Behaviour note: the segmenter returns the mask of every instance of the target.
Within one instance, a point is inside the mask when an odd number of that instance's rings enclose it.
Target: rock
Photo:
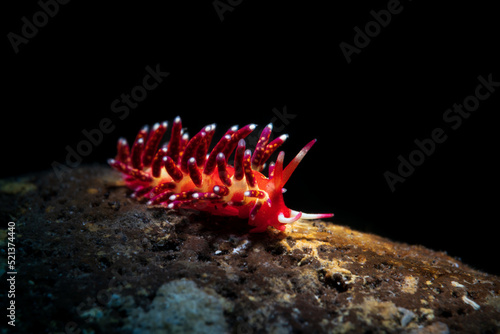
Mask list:
[[[24,332],[83,333],[292,333],[300,332],[323,333],[500,333],[500,278],[473,269],[444,253],[392,241],[328,222],[297,221],[285,233],[271,229],[261,234],[250,234],[247,221],[231,217],[214,217],[202,212],[183,210],[179,212],[146,205],[129,197],[130,193],[122,184],[117,174],[105,166],[89,166],[75,169],[62,180],[50,173],[27,176],[19,180],[2,180],[0,189],[1,217],[16,222],[16,270],[16,328]]]
[[[165,332],[174,333],[221,333],[228,332],[228,325],[225,319],[224,312],[232,310],[232,304],[211,289],[200,289],[193,281],[185,279],[171,281],[164,284],[157,290],[156,295],[147,311],[140,309],[124,309],[131,315],[127,320],[126,329],[130,328],[133,332],[148,333],[161,333]]]

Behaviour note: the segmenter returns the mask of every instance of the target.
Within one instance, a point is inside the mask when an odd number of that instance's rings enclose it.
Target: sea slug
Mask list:
[[[309,214],[289,209],[285,206],[283,198],[284,186],[300,162],[316,141],[310,141],[285,168],[283,165],[285,152],[280,152],[275,163],[269,163],[268,178],[261,173],[272,153],[287,139],[288,135],[282,135],[269,142],[272,131],[272,124],[267,125],[262,131],[253,153],[246,147],[245,138],[256,128],[255,124],[246,125],[240,129],[236,126],[231,127],[209,152],[210,143],[215,132],[215,124],[206,126],[190,139],[187,133],[183,132],[181,120],[178,116],[173,123],[170,140],[166,145],[160,147],[160,143],[167,129],[168,122],[154,124],[151,130],[146,126],[140,130],[131,148],[123,137],[118,140],[117,157],[108,160],[109,165],[123,174],[126,185],[134,191],[133,198],[147,198],[147,205],[161,205],[171,209],[184,208],[205,211],[215,215],[234,216],[248,219],[250,225],[255,226],[250,232],[264,232],[269,225],[283,231],[290,224],[301,218],[306,219],[330,218],[334,214]],[[235,150],[234,166],[228,165],[228,159]]]

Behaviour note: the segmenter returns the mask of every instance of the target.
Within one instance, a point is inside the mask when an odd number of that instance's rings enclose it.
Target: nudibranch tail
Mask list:
[[[109,164],[123,175],[126,185],[134,191],[132,198],[146,198],[148,205],[161,205],[169,209],[184,208],[205,211],[217,215],[236,216],[249,219],[249,224],[255,226],[250,232],[261,232],[272,226],[280,230],[299,219],[314,219],[330,217],[334,214],[308,214],[286,208],[283,200],[284,186],[298,165],[316,141],[309,142],[285,168],[284,165],[284,151],[280,152],[275,162],[270,162],[268,178],[261,173],[274,151],[284,143],[289,135],[281,135],[270,142],[273,129],[272,123],[266,126],[259,137],[255,150],[246,149],[245,138],[256,128],[256,124],[249,124],[241,128],[234,126],[229,129],[210,151],[209,149],[215,130],[215,124],[207,125],[191,138],[183,130],[180,117],[176,117],[173,123],[169,143],[160,147],[161,141],[167,130],[168,122],[156,123],[150,130],[147,125],[140,130],[131,146],[121,137],[118,142],[116,158],[107,160]],[[227,163],[234,152],[234,167]]]

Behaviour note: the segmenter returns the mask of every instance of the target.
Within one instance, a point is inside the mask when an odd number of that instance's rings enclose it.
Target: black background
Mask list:
[[[311,138],[319,140],[289,182],[285,199],[289,207],[308,212],[335,212],[332,222],[411,244],[419,244],[448,253],[479,269],[498,274],[498,167],[497,161],[499,88],[455,131],[443,122],[444,112],[474,93],[480,75],[500,81],[498,42],[499,22],[493,5],[448,3],[437,6],[433,2],[401,1],[402,10],[348,64],[339,46],[342,41],[353,45],[356,26],[362,29],[373,18],[369,11],[386,9],[389,1],[337,2],[326,7],[322,2],[280,2],[233,1],[233,10],[224,12],[221,21],[212,1],[187,2],[179,1],[161,5],[152,2],[107,4],[73,1],[59,7],[59,12],[15,53],[7,36],[10,32],[21,34],[23,16],[33,23],[33,15],[42,9],[36,1],[24,1],[22,6],[2,10],[4,58],[2,112],[2,177],[16,176],[35,171],[50,170],[54,160],[64,164],[67,146],[74,148],[84,137],[81,131],[96,128],[102,118],[110,118],[115,126],[81,163],[102,163],[114,156],[117,138],[123,136],[132,141],[141,126],[180,116],[192,135],[206,124],[217,122],[216,139],[231,125],[254,123],[264,126],[275,117],[274,109],[294,115],[282,132],[291,136],[283,147],[288,162]],[[432,130],[439,127],[446,131],[447,139],[392,193],[384,177],[386,171],[397,172],[399,154],[406,157],[416,148],[413,140],[429,138]],[[148,66],[155,67],[171,74],[121,121],[111,109],[112,102],[141,83]]]

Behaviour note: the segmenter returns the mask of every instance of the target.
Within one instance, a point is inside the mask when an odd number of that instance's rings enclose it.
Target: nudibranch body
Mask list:
[[[314,219],[330,217],[334,214],[308,214],[289,209],[285,206],[283,198],[284,186],[297,166],[316,140],[310,141],[284,169],[284,151],[280,152],[275,163],[270,163],[268,177],[264,176],[261,172],[272,153],[287,139],[288,135],[282,135],[269,142],[273,124],[267,125],[262,132],[253,153],[246,148],[245,139],[257,126],[251,123],[240,129],[236,126],[231,127],[208,153],[210,144],[215,131],[215,124],[206,126],[190,139],[187,133],[183,133],[181,120],[178,116],[173,123],[170,141],[160,149],[160,143],[167,129],[168,122],[154,124],[151,130],[146,126],[140,130],[131,148],[124,138],[119,139],[116,158],[107,160],[112,167],[122,173],[127,186],[134,191],[133,196],[148,199],[147,205],[163,205],[170,209],[184,208],[205,211],[215,215],[234,216],[248,219],[250,225],[255,226],[250,232],[264,232],[269,225],[283,231],[288,224],[300,219]],[[228,159],[234,151],[234,167],[228,164]]]

